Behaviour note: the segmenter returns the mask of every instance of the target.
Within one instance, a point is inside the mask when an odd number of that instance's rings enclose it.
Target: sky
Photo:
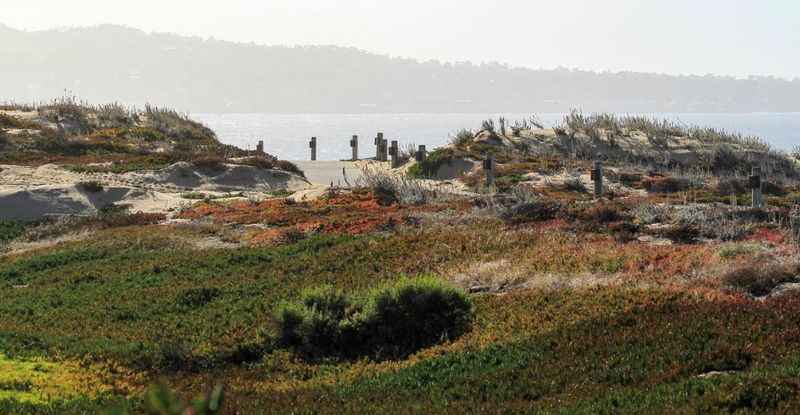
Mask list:
[[[800,55],[795,48],[800,42],[800,0],[373,0],[233,0],[217,1],[193,0],[32,0],[22,1],[0,0],[0,22],[17,29],[36,30],[112,23],[153,31],[271,45],[302,45],[317,44],[350,46],[386,55],[444,61],[499,62],[521,67],[536,68],[564,67],[598,71],[626,71],[705,75],[800,77]]]

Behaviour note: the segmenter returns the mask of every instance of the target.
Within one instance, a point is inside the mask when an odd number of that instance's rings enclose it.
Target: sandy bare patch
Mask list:
[[[187,163],[177,163],[162,170],[123,174],[101,173],[77,173],[52,164],[35,167],[5,165],[0,167],[0,218],[11,219],[32,220],[55,215],[90,215],[112,204],[129,206],[131,211],[148,213],[173,212],[194,202],[181,196],[187,192],[202,191],[214,197],[222,197],[231,192],[240,192],[245,197],[260,199],[267,197],[264,193],[282,190],[299,190],[309,187],[309,183],[301,177],[288,172],[238,165],[225,165],[221,169],[211,171],[197,168]],[[94,186],[85,186],[89,182]]]

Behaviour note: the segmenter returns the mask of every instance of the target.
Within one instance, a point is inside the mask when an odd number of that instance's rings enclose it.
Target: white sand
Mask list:
[[[129,174],[92,173],[84,174],[72,172],[54,165],[45,165],[38,168],[0,164],[0,219],[37,219],[52,215],[90,215],[111,204],[128,204],[132,212],[171,212],[195,202],[181,197],[186,192],[201,192],[211,195],[219,195],[230,192],[241,193],[248,197],[263,198],[266,192],[281,190],[297,191],[308,188],[310,184],[299,176],[281,171],[260,169],[248,166],[228,165],[220,171],[204,171],[185,163],[179,163],[162,170]],[[92,191],[82,186],[81,182],[98,182],[103,186],[101,191]]]

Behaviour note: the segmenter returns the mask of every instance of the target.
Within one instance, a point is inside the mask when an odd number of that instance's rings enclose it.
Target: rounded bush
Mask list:
[[[403,278],[393,284],[377,288],[357,301],[353,301],[341,292],[330,287],[323,287],[304,291],[298,302],[283,304],[277,312],[280,345],[292,348],[306,356],[314,358],[331,356],[349,358],[368,356],[379,359],[401,357],[442,341],[458,337],[469,327],[473,313],[473,306],[465,292],[431,276],[415,278]]]

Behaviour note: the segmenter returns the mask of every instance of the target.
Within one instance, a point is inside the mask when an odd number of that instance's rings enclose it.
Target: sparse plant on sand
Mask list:
[[[463,148],[470,144],[474,138],[474,134],[471,130],[463,129],[454,134],[451,138],[451,144],[456,147]]]

